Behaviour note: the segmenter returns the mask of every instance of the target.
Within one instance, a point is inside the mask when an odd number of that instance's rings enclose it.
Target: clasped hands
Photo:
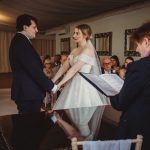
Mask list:
[[[54,77],[52,80],[53,84],[54,82],[54,87],[52,91],[53,95],[54,94],[58,91],[61,91],[62,88],[61,87],[62,85],[60,81],[58,84],[55,84],[56,81]]]
[[[60,91],[62,89],[60,84],[56,84],[57,88],[57,91]]]
[[[52,90],[52,91],[54,95],[57,91],[61,91],[61,89],[62,89],[60,84],[55,84],[54,86],[54,90]]]

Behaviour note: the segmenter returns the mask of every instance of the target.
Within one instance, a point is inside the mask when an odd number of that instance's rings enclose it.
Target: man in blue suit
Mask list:
[[[32,16],[27,14],[19,15],[16,21],[16,28],[17,32],[13,39],[12,39],[10,47],[9,52],[10,63],[12,71],[13,79],[11,91],[11,99],[14,100],[17,105],[17,106],[19,113],[25,113],[40,112],[40,110],[42,103],[44,96],[45,98],[46,91],[49,92],[54,91],[58,88],[57,87],[54,83],[45,76],[43,72],[43,65],[40,58],[35,49],[34,49],[30,40],[36,37],[36,33],[38,32],[37,25],[37,19]]]

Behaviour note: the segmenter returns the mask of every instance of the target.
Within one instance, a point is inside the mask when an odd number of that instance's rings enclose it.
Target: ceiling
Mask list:
[[[45,31],[61,25],[87,18],[101,14],[110,11],[125,8],[137,3],[141,3],[147,0],[0,0],[0,30],[14,31],[15,29],[15,21],[17,16],[25,13],[30,14],[34,16],[38,19],[39,23],[39,30],[41,31]]]

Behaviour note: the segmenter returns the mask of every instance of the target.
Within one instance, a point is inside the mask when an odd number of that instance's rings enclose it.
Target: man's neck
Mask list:
[[[22,34],[29,40],[30,40],[25,31],[21,31],[16,33],[21,33]]]

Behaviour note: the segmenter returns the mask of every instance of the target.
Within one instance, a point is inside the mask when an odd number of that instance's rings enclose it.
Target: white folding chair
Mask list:
[[[141,150],[143,140],[143,136],[141,135],[137,135],[137,138],[135,139],[131,139],[131,143],[134,143],[135,145],[135,150]],[[81,145],[83,145],[85,141],[77,141],[77,138],[75,137],[71,139],[71,142],[72,150],[78,150],[78,146]]]

